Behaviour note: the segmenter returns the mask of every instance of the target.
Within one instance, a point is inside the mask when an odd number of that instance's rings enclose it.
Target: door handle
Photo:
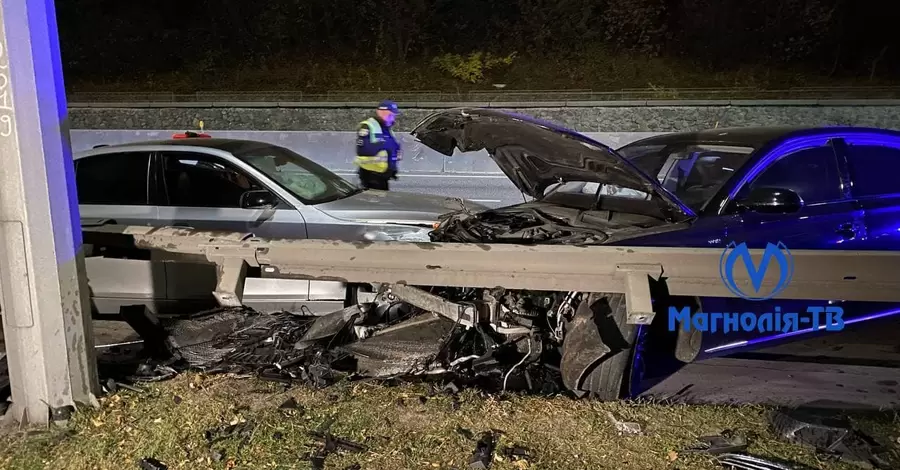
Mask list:
[[[848,223],[839,226],[837,230],[836,229],[836,234],[840,235],[843,239],[851,239],[857,235],[857,230],[854,224]]]

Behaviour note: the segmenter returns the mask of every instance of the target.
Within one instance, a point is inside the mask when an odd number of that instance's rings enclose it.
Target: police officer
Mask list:
[[[389,179],[397,180],[397,162],[402,159],[400,144],[393,133],[392,129],[396,116],[400,114],[397,104],[389,100],[384,100],[376,110],[376,116],[361,122],[357,134],[357,154],[355,162],[359,169],[359,175],[362,186],[367,189],[389,190]]]

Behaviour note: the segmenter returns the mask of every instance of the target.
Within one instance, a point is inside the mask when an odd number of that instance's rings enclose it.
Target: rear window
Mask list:
[[[148,175],[150,154],[146,152],[129,152],[104,154],[85,157],[76,161],[76,184],[79,204],[94,205],[148,205]]]

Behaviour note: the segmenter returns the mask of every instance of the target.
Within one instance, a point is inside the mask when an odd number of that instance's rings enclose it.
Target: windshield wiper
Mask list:
[[[360,193],[367,190],[364,188],[360,187],[356,187],[351,190],[348,191],[345,197],[349,197]]]

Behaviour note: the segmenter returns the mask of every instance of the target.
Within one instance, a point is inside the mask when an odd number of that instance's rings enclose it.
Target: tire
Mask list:
[[[607,293],[603,294],[590,294],[578,308],[588,307],[593,313],[593,323],[580,328],[597,328],[591,332],[594,345],[604,348],[602,354],[582,351],[580,355],[588,354],[588,357],[576,362],[587,365],[582,368],[578,384],[571,390],[580,396],[587,395],[605,401],[618,400],[622,395],[625,375],[628,371],[633,359],[633,349],[638,330],[637,325],[627,325],[626,303],[624,294]],[[579,355],[579,351],[566,351],[567,347],[572,348],[576,347],[584,348],[585,343],[575,344],[563,344],[563,360],[565,361],[568,353],[570,357]]]

